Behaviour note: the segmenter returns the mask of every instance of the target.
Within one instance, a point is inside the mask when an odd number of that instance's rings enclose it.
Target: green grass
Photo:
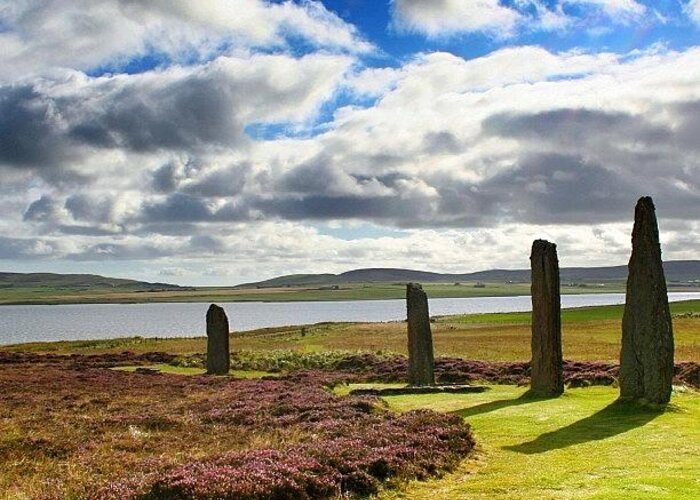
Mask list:
[[[468,461],[456,472],[440,480],[410,483],[403,491],[380,494],[380,499],[488,499],[493,498],[516,499],[700,499],[700,394],[693,392],[675,392],[669,409],[661,411],[636,405],[616,403],[617,389],[606,387],[568,390],[561,398],[546,400],[523,399],[525,389],[511,386],[492,386],[489,391],[479,394],[456,395],[396,396],[384,398],[397,411],[424,408],[461,415],[473,426],[479,449],[476,459]]]
[[[531,312],[516,312],[514,313],[492,313],[446,316],[439,317],[437,322],[446,323],[473,324],[530,324]],[[624,305],[609,305],[607,306],[593,306],[562,309],[562,321],[572,323],[586,321],[616,320],[622,318]],[[670,303],[671,314],[677,314],[700,313],[700,300],[689,300]]]

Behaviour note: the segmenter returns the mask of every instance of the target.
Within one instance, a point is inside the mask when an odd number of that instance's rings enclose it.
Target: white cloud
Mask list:
[[[393,0],[393,22],[397,28],[419,33],[432,37],[437,37],[455,34],[473,32],[483,32],[498,36],[507,36],[512,32],[517,22],[521,19],[521,15],[515,10],[501,5],[498,0],[479,0],[473,1],[451,0],[435,0],[431,1],[417,0]]]
[[[690,0],[685,6],[685,10],[687,14],[695,23],[700,24],[700,0]]]
[[[505,48],[471,60],[440,52],[417,55],[396,68],[357,68],[357,58],[338,49],[358,41],[357,33],[316,3],[250,3],[249,21],[212,2],[99,2],[80,4],[87,13],[82,19],[67,3],[68,19],[53,20],[78,35],[53,49],[50,19],[41,12],[28,12],[18,29],[3,34],[19,43],[7,53],[36,49],[38,59],[0,84],[0,257],[7,262],[33,261],[148,262],[143,266],[190,281],[210,268],[218,276],[197,279],[228,283],[292,272],[342,271],[359,266],[404,266],[458,272],[494,267],[526,267],[531,239],[544,236],[558,242],[563,265],[621,264],[626,258],[633,204],[642,193],[654,195],[661,219],[665,258],[696,258],[700,201],[700,150],[697,143],[700,111],[700,48],[674,52],[662,47],[628,54],[571,52],[555,53],[533,46]],[[139,74],[92,77],[79,70],[57,68],[52,64],[82,67],[126,53],[139,53],[151,34],[180,23],[192,31],[199,52],[224,31],[237,48],[208,62],[191,62]],[[282,44],[292,28],[325,49],[303,56],[256,54],[250,46]],[[324,117],[322,133],[318,133],[319,109],[346,88],[360,98]],[[132,29],[134,45],[126,48],[112,44],[114,26]],[[343,238],[337,235],[357,223],[373,227],[373,236]],[[524,23],[565,12],[522,0],[541,9]],[[104,46],[92,46],[91,29],[104,30]],[[249,138],[245,127],[261,125],[269,134]],[[301,136],[270,137],[290,124]],[[158,45],[163,51],[184,32],[174,31]],[[47,43],[22,37],[47,28]],[[13,20],[28,2],[0,14]],[[107,4],[113,7],[114,23],[101,17]],[[315,227],[331,224],[337,228],[328,235]],[[7,56],[5,68],[22,63]],[[259,13],[269,22],[252,22]],[[437,33],[444,28],[431,16]],[[28,74],[41,67],[42,76]]]
[[[0,21],[4,28],[0,35],[0,76],[14,77],[35,72],[46,72],[49,68],[60,67],[87,70],[98,66],[115,67],[130,59],[152,53],[161,53],[177,61],[207,59],[220,53],[222,46],[233,53],[254,47],[286,47],[288,35],[298,36],[317,47],[354,53],[369,52],[374,47],[361,37],[354,26],[347,24],[317,1],[271,3],[261,0],[239,0],[232,2],[224,0],[177,1],[151,0],[144,1],[124,0],[20,0],[1,6]]]
[[[65,166],[89,175],[93,173],[89,157],[99,152],[100,172],[104,174],[112,160],[118,163],[127,152],[146,154],[161,151],[194,153],[216,149],[230,151],[245,148],[249,141],[243,130],[247,124],[258,122],[303,122],[312,118],[323,102],[331,97],[354,60],[347,56],[318,53],[296,58],[284,55],[256,55],[243,58],[223,57],[202,65],[173,68],[134,75],[121,75],[92,78],[75,71],[64,72],[59,78],[45,78],[20,81],[13,85],[0,86],[0,131],[0,163],[19,168],[30,166],[41,167],[45,175],[53,172],[52,166]]]
[[[649,12],[646,6],[634,0],[561,0],[553,5],[548,5],[541,0],[516,0],[509,6],[498,0],[465,1],[461,0],[393,0],[392,23],[396,29],[419,33],[431,38],[447,37],[468,33],[483,33],[496,38],[505,38],[513,36],[520,32],[542,32],[561,31],[587,25],[589,31],[610,30],[610,24],[625,24],[642,19]],[[602,12],[608,25],[602,22],[590,13],[597,14]],[[659,22],[665,22],[658,12],[652,11]],[[570,7],[579,7],[578,12]]]

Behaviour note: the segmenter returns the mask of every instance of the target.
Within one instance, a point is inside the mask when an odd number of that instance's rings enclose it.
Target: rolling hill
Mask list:
[[[530,269],[507,270],[498,269],[462,274],[447,274],[396,268],[368,268],[348,271],[340,274],[299,274],[283,276],[258,282],[242,284],[236,288],[264,288],[302,286],[326,286],[356,283],[388,283],[407,282],[438,283],[463,282],[503,282],[526,283],[530,281]],[[607,267],[583,267],[561,268],[560,273],[562,282],[572,282],[583,283],[625,281],[627,277],[627,266],[611,266]],[[668,282],[700,282],[700,260],[670,261],[664,263],[665,274]]]
[[[179,290],[183,288],[175,284],[160,283],[154,283],[125,279],[113,278],[89,274],[66,274],[44,273],[20,273],[0,272],[0,288],[43,288],[93,290],[112,289],[128,291],[133,290]]]

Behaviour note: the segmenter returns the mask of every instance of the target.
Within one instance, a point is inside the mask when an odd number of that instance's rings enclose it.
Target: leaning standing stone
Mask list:
[[[227,374],[230,368],[229,337],[229,325],[228,320],[223,308],[213,304],[209,308],[206,315],[207,329],[207,373],[220,375]]]
[[[433,348],[427,297],[420,284],[408,283],[406,296],[407,302],[408,337],[409,367],[409,384],[416,386],[434,385],[434,361]]]
[[[674,370],[674,344],[671,319],[665,278],[662,263],[658,228],[654,204],[650,197],[639,198],[635,211],[635,219],[632,237],[632,252],[628,267],[628,275],[625,306],[622,325],[622,345],[620,357],[620,396],[624,399],[642,399],[654,403],[666,403],[670,400]]]
[[[557,396],[563,393],[564,389],[561,332],[560,295],[560,283],[558,259],[555,244],[542,240],[537,240],[533,242],[531,258],[532,337],[531,342],[532,359],[531,364],[531,392],[538,395],[547,396]]]

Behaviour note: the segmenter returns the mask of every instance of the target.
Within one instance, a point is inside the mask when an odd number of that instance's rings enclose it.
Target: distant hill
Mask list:
[[[377,283],[396,283],[413,282],[430,283],[441,282],[445,283],[456,282],[504,282],[527,283],[530,279],[530,269],[508,270],[498,269],[462,274],[447,274],[395,268],[368,268],[348,271],[340,274],[303,274],[283,276],[263,281],[239,285],[237,288],[262,288],[304,286],[322,286],[372,282]],[[561,268],[560,273],[561,282],[591,283],[596,282],[624,281],[627,277],[627,266],[611,266],[607,267],[583,267]],[[668,282],[683,282],[700,281],[700,260],[690,261],[669,261],[664,263],[665,274]]]
[[[98,289],[139,290],[178,290],[183,288],[179,286],[166,283],[153,283],[124,279],[112,278],[89,274],[65,274],[43,273],[6,273],[0,272],[0,288],[45,288],[82,289]]]

